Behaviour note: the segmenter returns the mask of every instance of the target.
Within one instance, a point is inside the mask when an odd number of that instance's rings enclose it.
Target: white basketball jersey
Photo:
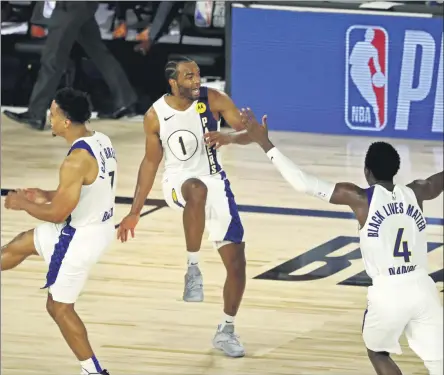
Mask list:
[[[74,142],[68,154],[77,149],[85,149],[97,160],[99,171],[96,179],[92,184],[82,186],[79,202],[68,220],[68,224],[75,228],[81,227],[93,224],[106,223],[114,223],[115,192],[117,183],[117,165],[115,153],[110,139],[104,134],[96,131],[92,136],[80,138]]]
[[[213,175],[222,171],[222,166],[220,162],[218,150],[207,147],[204,141],[204,133],[211,131],[220,131],[220,123],[214,119],[209,106],[207,94],[207,88],[201,86],[201,91],[200,98],[193,103],[187,110],[183,111],[175,110],[166,103],[164,95],[154,103],[153,107],[158,117],[160,125],[160,138],[164,152],[165,158],[165,167],[164,178],[173,175],[182,175],[186,177]]]
[[[414,192],[406,186],[396,185],[392,193],[379,185],[375,185],[367,190],[369,205],[369,211],[366,223],[360,231],[360,245],[362,256],[367,274],[372,278],[381,275],[386,276],[404,274],[421,269],[427,272],[427,257],[426,222]]]

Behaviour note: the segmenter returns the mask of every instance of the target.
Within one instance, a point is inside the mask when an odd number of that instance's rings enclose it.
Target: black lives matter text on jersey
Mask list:
[[[367,237],[379,237],[379,230],[382,224],[386,218],[393,215],[397,215],[404,214],[415,220],[417,227],[419,232],[423,231],[426,227],[426,222],[421,212],[418,208],[411,204],[409,204],[407,210],[405,210],[403,202],[393,202],[382,206],[382,207],[375,211],[374,215],[371,216],[369,224],[368,223]]]

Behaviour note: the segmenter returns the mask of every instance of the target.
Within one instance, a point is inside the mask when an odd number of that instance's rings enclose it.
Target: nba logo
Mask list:
[[[353,25],[347,30],[346,39],[345,97],[345,121],[348,127],[355,130],[372,131],[380,131],[385,128],[387,121],[388,83],[388,35],[385,29],[377,26],[369,26]]]

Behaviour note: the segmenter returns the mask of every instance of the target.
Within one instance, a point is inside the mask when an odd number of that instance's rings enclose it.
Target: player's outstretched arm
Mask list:
[[[431,200],[436,198],[443,192],[444,188],[444,178],[443,171],[435,174],[424,180],[416,180],[411,183],[407,186],[411,188],[414,192],[417,198],[420,205],[426,200]]]
[[[252,142],[246,131],[241,119],[240,112],[230,97],[224,93],[214,89],[208,88],[208,98],[212,111],[220,113],[221,115],[231,128],[237,131],[231,133],[211,132],[205,134],[205,140],[210,147],[214,145],[217,148],[231,143],[234,144],[246,145]]]
[[[134,238],[134,230],[140,217],[140,213],[145,203],[145,201],[154,183],[158,168],[163,156],[163,152],[159,137],[160,127],[157,115],[154,109],[150,107],[144,118],[144,131],[146,136],[145,149],[145,154],[140,166],[134,196],[133,202],[130,213],[122,220],[118,229],[117,238],[124,242],[127,240],[129,230]]]
[[[243,123],[249,134],[251,139],[259,144],[281,174],[292,186],[296,191],[316,197],[333,204],[350,206],[356,213],[362,207],[366,206],[366,195],[363,189],[351,183],[330,183],[303,171],[295,164],[278,150],[271,142],[268,137],[268,131],[266,123],[266,116],[263,116],[262,125],[257,122],[254,115],[250,109],[242,109],[241,115]]]
[[[87,152],[83,150],[74,150],[64,161],[60,169],[59,181],[59,185],[50,203],[48,204],[41,204],[28,200],[24,191],[10,193],[5,204],[6,208],[19,210],[23,210],[39,220],[56,223],[61,223],[65,221],[76,207],[78,203],[82,186],[84,181],[84,178],[88,172],[90,165]]]

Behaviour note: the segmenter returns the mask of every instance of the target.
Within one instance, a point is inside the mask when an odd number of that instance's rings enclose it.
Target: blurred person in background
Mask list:
[[[113,29],[113,39],[126,39],[128,31],[127,16],[127,11],[132,10],[137,16],[137,9],[140,9],[142,2],[126,1],[115,1],[114,4],[115,15],[115,19],[113,22],[114,31]]]
[[[110,113],[99,114],[99,118],[117,119],[122,117],[135,115],[135,105],[137,101],[137,96],[121,66],[104,44],[102,40],[99,27],[95,18],[98,2],[94,1],[61,1],[56,3],[48,24],[48,34],[41,58],[41,67],[30,98],[28,111],[21,113],[16,113],[9,111],[4,111],[5,115],[12,120],[29,125],[35,129],[43,130],[45,126],[47,109],[57,89],[61,78],[68,64],[71,51],[74,43],[78,42],[100,71],[114,98],[115,103],[114,110]]]
[[[168,28],[173,20],[177,15],[180,9],[184,6],[185,2],[181,1],[161,1],[156,12],[151,25],[145,28],[142,32],[137,35],[136,40],[142,42],[135,46],[135,50],[145,55],[148,53],[154,43],[168,31]]]

